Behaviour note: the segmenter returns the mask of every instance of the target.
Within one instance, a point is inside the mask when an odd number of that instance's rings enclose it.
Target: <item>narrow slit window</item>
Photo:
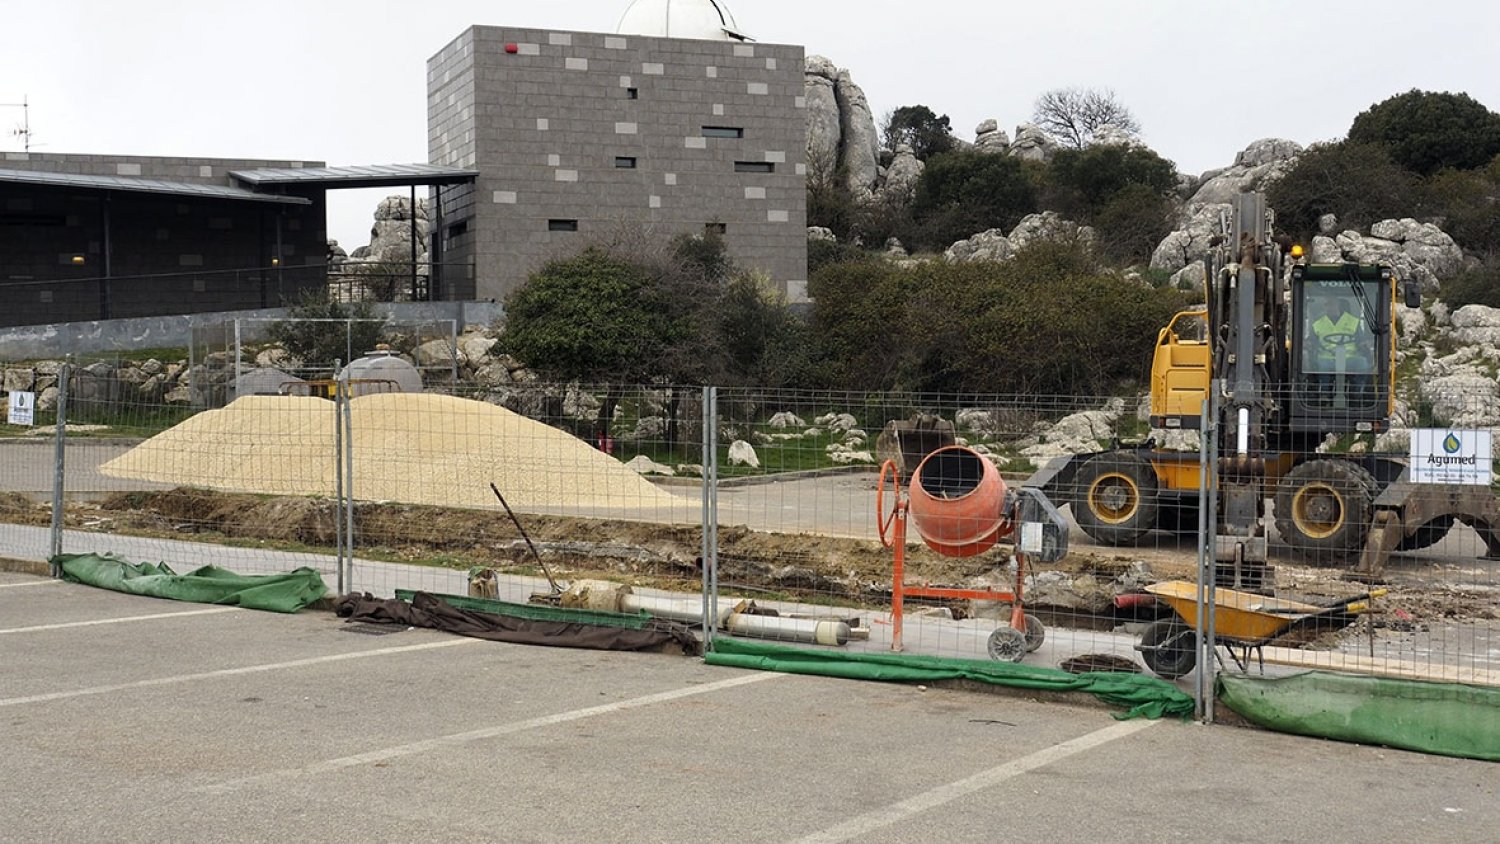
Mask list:
[[[712,234],[723,235],[727,234],[727,224],[720,222],[711,222],[704,225],[705,234]]]
[[[549,219],[548,224],[548,230],[555,232],[574,232],[578,231],[578,220],[574,219]]]
[[[616,156],[614,160],[614,167],[621,169],[636,169],[637,165],[637,158],[628,156]]]
[[[740,127],[710,126],[703,126],[701,130],[702,136],[706,138],[716,138],[739,139],[744,138],[744,129]]]
[[[772,162],[756,161],[736,161],[734,164],[734,171],[744,173],[771,174],[775,172],[775,164]]]
[[[448,227],[448,237],[453,238],[466,234],[468,230],[468,221],[464,220],[453,224]]]

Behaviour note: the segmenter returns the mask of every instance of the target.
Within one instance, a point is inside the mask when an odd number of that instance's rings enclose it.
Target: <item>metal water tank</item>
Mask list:
[[[344,370],[340,380],[347,380],[350,385],[350,395],[355,397],[375,393],[402,392],[421,392],[423,388],[420,374],[413,364],[403,359],[394,351],[387,348],[378,348],[350,362]]]

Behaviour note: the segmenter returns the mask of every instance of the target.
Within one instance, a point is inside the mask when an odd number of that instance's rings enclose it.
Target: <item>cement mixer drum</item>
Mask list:
[[[911,522],[925,543],[940,554],[951,557],[968,557],[983,553],[1012,530],[1005,516],[1006,486],[998,471],[990,461],[973,450],[958,445],[935,450],[925,458],[912,475],[908,488]]]

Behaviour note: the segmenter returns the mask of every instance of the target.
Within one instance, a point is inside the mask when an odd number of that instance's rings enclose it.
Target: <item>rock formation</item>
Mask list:
[[[808,158],[810,177],[830,177],[842,167],[850,191],[857,197],[868,197],[876,186],[879,174],[878,163],[880,145],[873,114],[863,91],[854,81],[847,70],[839,69],[826,57],[808,56],[805,63],[804,92],[806,98]]]
[[[1091,242],[1095,236],[1094,230],[1065,219],[1055,212],[1049,211],[1024,217],[1008,235],[998,228],[979,233],[968,239],[953,244],[944,254],[949,262],[1004,261],[1033,241],[1045,239],[1077,239]]]

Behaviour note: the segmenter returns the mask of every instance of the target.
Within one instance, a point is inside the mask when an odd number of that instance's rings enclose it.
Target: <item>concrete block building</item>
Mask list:
[[[431,164],[478,172],[477,182],[437,191],[443,225],[436,235],[445,262],[474,262],[475,299],[502,299],[546,260],[573,254],[594,242],[719,230],[738,264],[765,271],[792,302],[806,298],[806,240],[804,55],[801,47],[747,42],[726,24],[723,40],[480,26],[467,29],[428,61],[429,144]]]

